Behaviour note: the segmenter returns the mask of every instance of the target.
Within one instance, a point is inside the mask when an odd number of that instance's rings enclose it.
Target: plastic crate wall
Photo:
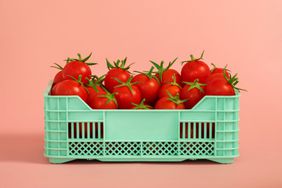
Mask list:
[[[239,95],[231,96],[205,96],[192,110],[93,110],[77,96],[52,96],[48,95],[51,85],[49,85],[45,93],[44,98],[45,128],[45,154],[51,163],[61,163],[77,159],[96,159],[102,161],[180,161],[188,159],[206,159],[222,163],[232,163],[234,158],[238,156],[238,131]]]

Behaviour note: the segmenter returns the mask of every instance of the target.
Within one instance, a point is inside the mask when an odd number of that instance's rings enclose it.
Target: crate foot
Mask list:
[[[52,163],[56,164],[65,163],[76,159],[68,158],[49,158],[49,162]]]
[[[208,160],[219,163],[226,164],[230,164],[234,162],[234,158],[210,158],[212,159],[208,159]]]

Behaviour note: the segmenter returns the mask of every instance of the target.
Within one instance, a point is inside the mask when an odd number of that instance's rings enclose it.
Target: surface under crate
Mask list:
[[[94,159],[102,161],[181,161],[189,159],[193,160],[200,159],[206,159],[221,163],[231,163],[238,154],[238,131],[239,95],[231,96],[205,96],[192,110],[93,110],[77,96],[52,96],[48,95],[51,85],[49,85],[44,95],[45,125],[45,155],[51,163],[61,163],[77,159]]]

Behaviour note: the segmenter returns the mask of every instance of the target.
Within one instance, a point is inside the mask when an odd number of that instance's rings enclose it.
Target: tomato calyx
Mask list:
[[[168,97],[169,95],[168,100],[178,105],[188,101],[187,99],[181,100],[179,95],[178,92],[175,96],[171,95],[171,93],[167,91]]]
[[[83,82],[82,81],[82,75],[79,75],[77,80],[75,77],[74,77],[70,75],[67,75],[71,78],[73,78],[71,79],[78,83],[85,89],[88,94],[89,94],[89,92],[87,88]]]
[[[238,78],[237,74],[238,76],[237,72],[235,75],[232,76],[230,73],[230,78],[227,77],[226,71],[223,72],[224,76],[224,77],[229,84],[235,89],[240,92],[241,91],[247,91],[247,90],[240,88],[236,87],[236,86],[239,82]]]
[[[98,63],[90,62],[85,62],[89,60],[92,54],[92,51],[87,57],[83,58],[82,57],[80,53],[77,53],[78,58],[69,58],[69,57],[65,60],[67,64],[68,63],[73,62],[73,61],[77,61],[82,62],[90,66],[92,65],[96,65]]]
[[[63,70],[63,67],[60,65],[56,63],[53,63],[55,64],[49,67],[55,68],[59,70]]]
[[[106,94],[102,94],[97,96],[101,98],[106,98],[107,99],[106,104],[108,104],[112,101],[117,105],[118,105],[117,101],[115,97],[115,94],[117,93],[111,93],[106,90],[105,89]]]
[[[183,61],[181,62],[182,64],[196,61],[202,60],[204,56],[204,52],[206,51],[203,50],[200,57],[199,58],[195,58],[193,54],[190,54],[190,60]]]
[[[137,82],[131,82],[133,78],[132,76],[125,82],[123,82],[116,78],[113,78],[119,83],[121,84],[115,86],[116,88],[121,87],[128,87],[128,88],[132,94],[132,89],[133,91],[132,85],[139,83]]]
[[[145,75],[150,79],[151,79],[155,76],[151,73],[153,73],[154,66],[153,68],[153,65],[149,71],[142,71],[144,72],[138,71],[134,71],[134,72]]]
[[[92,87],[97,93],[98,91],[97,86],[99,86],[103,88],[105,90],[104,86],[102,84],[103,80],[104,82],[105,75],[103,75],[99,77],[95,75],[90,76],[92,77],[91,81],[90,79],[87,85],[88,87]]]
[[[205,84],[199,83],[199,79],[195,79],[194,82],[184,82],[182,83],[186,84],[190,86],[188,89],[188,91],[189,91],[195,88],[199,90],[199,91],[203,93],[204,91],[202,87],[202,86],[206,86],[208,84]]]
[[[130,66],[134,63],[132,63],[127,66],[124,65],[126,65],[127,57],[125,57],[125,58],[121,60],[119,59],[118,58],[115,62],[114,60],[112,65],[108,59],[106,59],[107,67],[109,70],[114,68],[118,68],[123,70],[127,70],[125,71],[129,70]]]
[[[158,73],[159,75],[160,80],[162,80],[162,76],[164,71],[168,70],[176,61],[178,58],[176,58],[172,61],[170,61],[167,67],[164,67],[164,63],[166,62],[162,61],[161,62],[160,64],[159,64],[151,60],[150,61],[154,66],[157,70],[158,71],[154,73]]]
[[[226,64],[223,69],[225,73],[226,72],[230,73],[230,70],[228,69],[227,68],[228,65]],[[217,70],[217,66],[213,63],[211,63],[212,67],[211,72],[213,72],[216,68]]]
[[[76,81],[78,83],[82,86],[84,86],[84,83],[82,81],[82,75],[79,75],[77,80],[75,77],[74,77],[70,75],[68,75],[71,79],[72,77],[72,80]]]
[[[175,75],[172,75],[172,77],[173,81],[168,83],[169,84],[173,86],[178,86],[176,87],[183,88],[176,82],[176,78]]]
[[[158,76],[153,75],[153,73],[154,67],[152,66],[149,71],[144,71],[142,72],[138,71],[134,71],[134,72],[145,75],[146,76],[151,80],[153,77],[156,81],[157,80],[158,83],[160,83],[160,80],[156,77]]]
[[[141,102],[138,104],[132,103],[132,105],[136,106],[132,109],[149,109],[153,108],[149,105],[147,105],[144,103],[146,99],[144,97]]]

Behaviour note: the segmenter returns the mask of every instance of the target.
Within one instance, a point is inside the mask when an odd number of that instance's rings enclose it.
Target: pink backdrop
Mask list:
[[[282,0],[245,0],[229,1],[177,0],[171,1],[155,0],[131,1],[133,0],[107,1],[90,0],[74,1],[0,0],[0,24],[1,85],[0,100],[1,104],[0,143],[0,187],[34,186],[38,187],[65,186],[72,187],[90,185],[100,185],[100,187],[114,186],[122,182],[124,187],[140,186],[146,187],[160,186],[164,187],[198,185],[202,187],[219,187],[247,185],[251,187],[282,187],[281,175],[282,171],[282,139],[281,90],[282,74]],[[182,60],[186,59],[190,53],[199,54],[204,48],[206,52],[206,62],[221,65],[229,64],[229,68],[238,73],[241,81],[240,86],[249,90],[241,95],[240,130],[240,156],[233,165],[220,165],[202,162],[189,162],[177,164],[108,164],[79,162],[63,165],[49,165],[43,156],[43,92],[55,71],[48,67],[55,62],[63,64],[62,60],[68,56],[73,56],[78,52],[85,54],[94,51],[93,59],[101,64],[92,68],[96,74],[106,71],[104,61],[105,57],[112,59],[128,56],[130,61],[135,62],[133,69],[148,69],[150,65],[147,60],[170,60],[177,56]]]

